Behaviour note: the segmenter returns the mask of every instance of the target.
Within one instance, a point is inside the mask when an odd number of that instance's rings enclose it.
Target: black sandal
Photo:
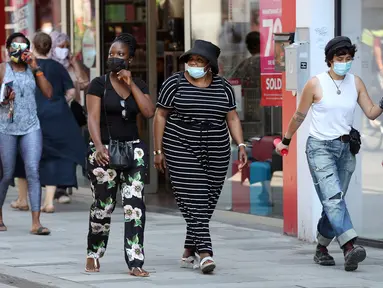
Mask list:
[[[7,228],[4,223],[0,223],[0,232],[4,232],[7,231]]]
[[[38,235],[43,236],[50,235],[51,232],[50,231],[48,228],[42,226],[38,228],[37,231],[31,231],[30,233],[34,235]]]

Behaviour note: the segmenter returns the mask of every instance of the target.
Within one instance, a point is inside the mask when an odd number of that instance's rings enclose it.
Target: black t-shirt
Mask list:
[[[111,137],[113,140],[130,141],[138,139],[138,130],[136,120],[137,116],[140,112],[137,104],[132,94],[126,99],[121,98],[114,89],[108,74],[106,85],[105,84],[105,75],[94,78],[90,84],[87,93],[101,98],[101,109],[100,122],[101,140],[103,144],[107,144],[109,141],[109,137],[105,112],[105,106],[106,108],[107,119]],[[149,94],[148,88],[145,82],[138,78],[133,78],[134,82],[144,94]],[[126,117],[123,117],[123,109],[122,102],[123,100],[126,111]],[[106,87],[105,98],[104,97],[104,91]]]

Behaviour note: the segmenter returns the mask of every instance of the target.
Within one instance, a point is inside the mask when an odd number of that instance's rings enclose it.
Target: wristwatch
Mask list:
[[[160,150],[155,150],[154,152],[153,150],[153,155],[156,156],[157,155],[161,155],[162,153],[162,151]]]
[[[34,69],[32,69],[32,72],[35,77],[36,73],[41,72],[43,71],[41,70],[40,66],[39,66]]]

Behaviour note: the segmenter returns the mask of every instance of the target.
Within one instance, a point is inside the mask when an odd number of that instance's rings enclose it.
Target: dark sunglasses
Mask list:
[[[129,117],[127,115],[127,111],[125,103],[125,100],[123,99],[121,99],[120,102],[121,107],[125,108],[122,111],[122,118],[125,120],[129,120]]]

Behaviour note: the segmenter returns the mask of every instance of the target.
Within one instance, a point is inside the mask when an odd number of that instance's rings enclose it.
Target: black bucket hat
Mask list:
[[[219,71],[218,66],[218,58],[220,54],[221,51],[219,47],[210,42],[202,40],[196,40],[194,43],[193,47],[182,55],[180,56],[180,60],[186,63],[191,55],[198,55],[203,57],[208,61],[213,73],[217,75]]]
[[[328,42],[325,48],[325,55],[329,55],[327,54],[331,51],[334,51],[340,48],[348,48],[352,47],[352,44],[351,39],[345,36],[337,36]]]

